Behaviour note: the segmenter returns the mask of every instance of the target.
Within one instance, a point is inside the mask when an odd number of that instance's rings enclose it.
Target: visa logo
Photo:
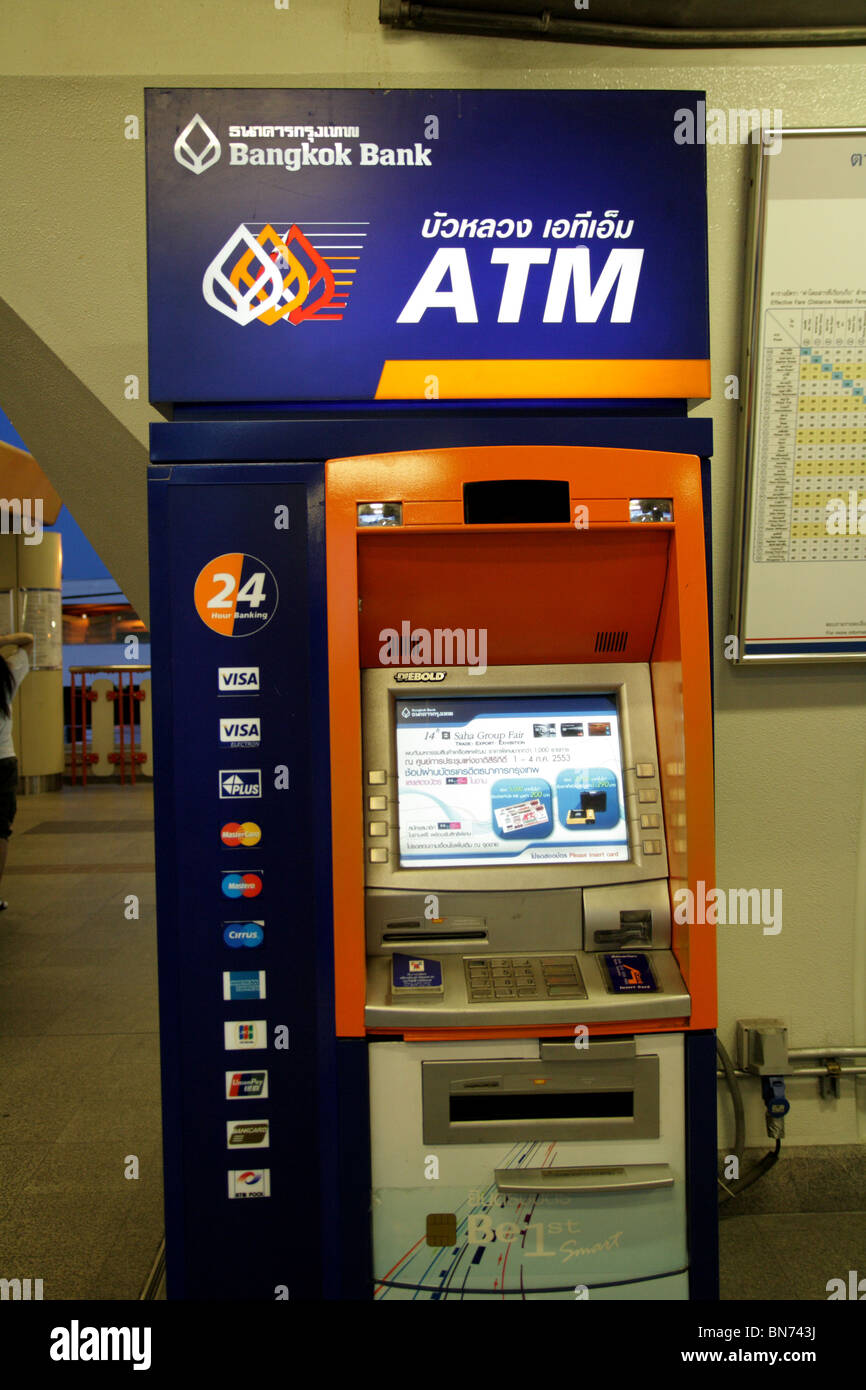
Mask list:
[[[259,666],[247,667],[233,666],[218,668],[218,691],[219,695],[232,694],[260,694],[260,670]]]
[[[219,738],[221,743],[234,744],[259,745],[261,736],[261,720],[257,717],[244,720],[221,718],[219,722]]]

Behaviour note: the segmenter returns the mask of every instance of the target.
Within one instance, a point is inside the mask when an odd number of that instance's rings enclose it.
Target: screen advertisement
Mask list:
[[[599,861],[626,861],[629,856],[624,810],[622,758],[617,703],[613,694],[398,699],[395,704],[400,865],[404,867],[565,864]]]

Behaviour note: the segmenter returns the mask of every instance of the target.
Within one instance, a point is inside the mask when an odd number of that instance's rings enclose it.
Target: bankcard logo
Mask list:
[[[258,666],[250,667],[233,666],[218,668],[218,695],[255,694],[260,693],[260,672]]]
[[[220,799],[260,798],[262,794],[261,785],[261,769],[232,769],[219,771],[219,793]]]
[[[270,1197],[270,1170],[266,1169],[229,1170],[228,1177],[228,1198],[255,1197]]]
[[[342,320],[366,234],[367,223],[342,222],[291,224],[280,223],[281,231],[269,223],[242,223],[221,248],[205,271],[202,286],[204,300],[213,308],[243,326],[255,320],[270,326],[282,321],[296,326],[308,320],[323,322]]]
[[[223,871],[221,885],[223,894],[230,899],[257,897],[261,892],[263,885],[263,876],[261,871],[240,873],[229,871]]]
[[[221,743],[239,747],[256,746],[261,742],[261,721],[258,717],[241,720],[221,718],[219,722],[219,738]]]
[[[278,586],[272,571],[263,561],[251,555],[235,552],[218,555],[200,571],[194,586],[194,599],[196,610],[207,627],[223,636],[242,638],[262,630],[273,617],[278,605]]]
[[[185,168],[197,175],[202,173],[218,161],[221,155],[221,144],[217,137],[197,112],[180,133],[174,144],[174,158]]]
[[[262,945],[264,937],[264,921],[248,921],[246,922],[234,922],[224,923],[223,932],[223,939],[226,945],[234,949],[248,948],[249,949],[256,948]]]
[[[269,1121],[267,1119],[256,1121],[226,1121],[227,1139],[227,1148],[254,1147],[269,1147]]]
[[[266,1069],[262,1071],[229,1071],[225,1072],[226,1080],[226,1099],[250,1099],[257,1098],[262,1099],[268,1097],[268,1073]]]

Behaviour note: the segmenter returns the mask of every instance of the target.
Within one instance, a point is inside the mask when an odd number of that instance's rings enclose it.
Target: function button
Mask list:
[[[513,988],[509,987],[497,986],[495,989],[495,997],[498,999],[509,998],[513,998],[517,997],[517,991]]]
[[[654,764],[645,762],[643,763],[637,763],[635,767],[635,775],[639,778],[652,778],[655,774]]]
[[[368,772],[368,784],[373,785],[385,785],[387,782],[387,772],[384,770],[372,770]]]
[[[388,849],[383,847],[374,847],[369,849],[369,861],[372,863],[383,863],[388,861],[389,853]]]
[[[368,826],[368,832],[371,837],[380,836],[387,836],[389,828],[388,823],[383,821],[371,821]]]
[[[639,789],[638,794],[639,803],[644,804],[655,804],[658,800],[658,793],[656,789]]]
[[[368,809],[372,811],[379,811],[386,810],[388,805],[388,799],[384,796],[370,796],[368,799]]]
[[[575,983],[568,986],[548,986],[548,997],[553,998],[585,998],[585,991]]]
[[[538,992],[536,988],[529,989],[527,988],[518,988],[517,994],[518,998],[524,999],[529,998],[538,998]]]
[[[640,825],[642,829],[656,829],[660,828],[660,813],[643,813],[640,817]]]
[[[648,855],[655,854],[661,854],[662,850],[662,843],[660,839],[651,839],[642,841],[643,852]]]
[[[492,988],[484,988],[477,986],[473,986],[471,992],[471,998],[474,1000],[492,999],[495,997]]]

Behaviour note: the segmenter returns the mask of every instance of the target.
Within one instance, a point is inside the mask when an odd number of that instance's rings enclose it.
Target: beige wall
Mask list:
[[[6,8],[0,68],[0,182],[4,207],[0,232],[0,403],[138,609],[146,611],[145,447],[152,412],[146,402],[144,142],[124,139],[124,118],[142,112],[144,85],[646,88],[705,88],[709,106],[782,109],[785,125],[866,125],[866,54],[858,48],[675,53],[392,33],[379,28],[377,0],[291,0],[288,12],[265,0],[116,4],[114,0],[88,0],[83,6],[31,0]],[[772,938],[753,926],[721,929],[721,1035],[729,1043],[737,1016],[778,1015],[788,1022],[792,1046],[866,1043],[866,716],[863,668],[733,671],[721,656],[727,616],[737,404],[723,398],[724,377],[739,370],[745,212],[744,149],[708,148],[713,401],[697,409],[715,421],[714,465],[718,862],[720,885],[784,889],[783,931]],[[791,1142],[843,1141],[858,1138],[858,1116],[851,1082],[840,1102],[818,1102],[815,1082],[792,1087]],[[141,376],[141,399],[124,399],[124,377]]]

